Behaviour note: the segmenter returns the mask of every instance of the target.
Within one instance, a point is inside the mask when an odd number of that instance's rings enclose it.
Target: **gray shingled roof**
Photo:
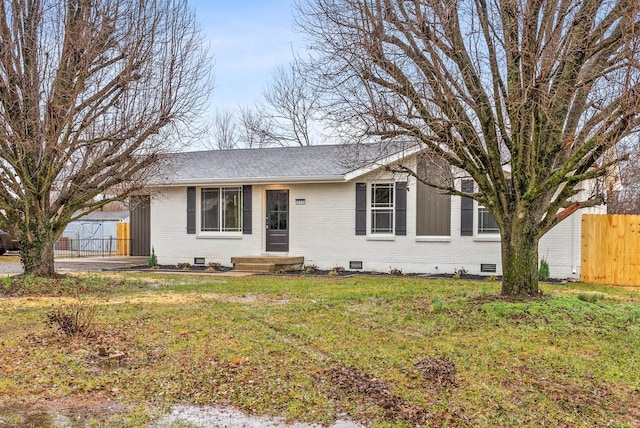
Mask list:
[[[169,164],[158,184],[178,184],[208,182],[236,182],[337,181],[344,181],[344,175],[359,168],[356,164],[349,165],[345,163],[345,146],[331,145],[320,145],[316,146],[221,150],[177,153],[169,155]]]
[[[245,183],[344,182],[349,174],[353,177],[376,168],[389,161],[393,155],[414,153],[418,146],[414,143],[388,141],[377,144],[327,145],[245,149],[219,150],[176,153],[167,156],[167,165],[158,178],[152,181],[151,185],[197,185],[201,183]]]

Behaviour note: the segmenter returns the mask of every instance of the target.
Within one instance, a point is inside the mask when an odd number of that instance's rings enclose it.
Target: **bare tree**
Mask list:
[[[26,273],[44,276],[54,276],[53,245],[68,223],[78,217],[77,212],[96,210],[114,200],[123,200],[143,187],[145,179],[158,167],[168,149],[175,149],[176,137],[188,135],[211,89],[211,64],[191,10],[185,0],[66,0],[13,0],[0,2],[0,221],[16,227],[21,245],[20,256]]]
[[[628,159],[620,163],[618,178],[620,182],[612,181],[608,189],[607,208],[607,212],[611,214],[640,214],[640,142],[636,141],[619,148],[628,154]]]
[[[272,129],[273,124],[268,118],[257,109],[253,109],[248,107],[245,107],[240,110],[240,130],[241,140],[245,143],[248,148],[261,148],[278,143],[273,138],[274,133]]]
[[[313,144],[314,133],[313,126],[316,121],[319,110],[319,93],[310,85],[306,79],[302,63],[297,61],[286,66],[279,66],[275,69],[270,82],[263,92],[263,100],[255,105],[255,109],[247,109],[243,111],[242,122],[248,135],[259,138],[263,144],[275,144],[285,146],[293,145],[308,146]]]
[[[298,62],[294,62],[285,67],[279,65],[274,72],[271,83],[265,90],[263,94],[269,118],[273,120],[275,130],[274,137],[283,144],[297,144],[303,146],[313,145],[313,135],[312,126],[318,110],[318,93],[307,83],[302,65]]]
[[[239,139],[239,135],[236,118],[233,112],[229,110],[216,110],[210,132],[211,141],[207,145],[210,149],[219,150],[232,149],[237,147]]]
[[[450,194],[472,197],[493,213],[502,237],[503,295],[538,295],[538,242],[543,235],[577,209],[602,204],[603,194],[581,191],[584,181],[601,177],[620,159],[616,154],[605,158],[620,140],[637,130],[640,121],[639,8],[638,0],[454,0],[302,0],[298,22],[313,40],[319,84],[323,84],[331,98],[331,115],[357,138],[382,137],[383,141],[402,139],[415,141],[447,160],[454,170],[475,180],[475,190],[463,192],[459,187],[431,182],[405,164],[398,169]]]

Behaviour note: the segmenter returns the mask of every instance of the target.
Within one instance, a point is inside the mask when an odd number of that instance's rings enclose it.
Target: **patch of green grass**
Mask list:
[[[111,293],[118,291],[140,291],[144,287],[142,283],[130,280],[128,281],[121,278],[92,274],[82,274],[78,275],[67,275],[60,278],[42,278],[31,275],[21,275],[4,277],[0,279],[0,296],[64,296],[90,294]]]
[[[444,303],[442,299],[436,296],[432,299],[431,306],[431,310],[434,312],[439,313],[443,311],[444,307]]]
[[[599,300],[601,296],[597,294],[589,293],[579,293],[577,297],[580,301],[591,303],[595,303]]]
[[[578,284],[543,284],[545,296],[531,301],[498,298],[500,284],[459,280],[374,277],[325,278],[269,276],[215,279],[195,275],[177,276],[145,273],[86,278],[85,288],[102,290],[95,296],[94,335],[70,339],[48,329],[42,320],[51,307],[62,303],[62,296],[0,299],[0,395],[4,401],[88,397],[137,405],[128,418],[145,422],[174,403],[210,404],[227,402],[250,413],[277,415],[296,420],[330,424],[339,414],[376,426],[442,425],[442,420],[453,426],[600,426],[604,422],[615,427],[640,425],[637,411],[640,404],[640,290]],[[455,383],[438,384],[438,362],[452,362]],[[99,356],[101,352],[125,354],[114,360]],[[595,304],[580,299],[581,294],[599,296]],[[118,414],[111,419],[122,422],[126,416]]]

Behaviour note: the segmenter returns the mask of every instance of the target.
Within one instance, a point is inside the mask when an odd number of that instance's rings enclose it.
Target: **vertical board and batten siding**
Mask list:
[[[585,282],[618,285],[627,285],[640,286],[640,215],[603,215],[583,215],[582,220],[581,253],[581,280]]]
[[[451,196],[445,194],[438,190],[428,186],[420,182],[416,182],[416,236],[450,236],[451,232]]]
[[[151,203],[151,199],[149,195],[132,196],[132,203],[130,220],[131,220],[130,230],[131,244],[130,252],[132,256],[149,256],[151,252]]]

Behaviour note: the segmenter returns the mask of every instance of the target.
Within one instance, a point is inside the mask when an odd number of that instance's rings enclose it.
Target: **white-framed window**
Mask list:
[[[371,183],[370,202],[371,228],[371,234],[392,234],[394,231],[394,183]]]
[[[482,206],[478,206],[477,213],[477,234],[498,234],[499,230],[498,226],[493,216],[486,208]]]
[[[242,187],[216,187],[214,188],[201,188],[200,214],[200,232],[242,232]]]

